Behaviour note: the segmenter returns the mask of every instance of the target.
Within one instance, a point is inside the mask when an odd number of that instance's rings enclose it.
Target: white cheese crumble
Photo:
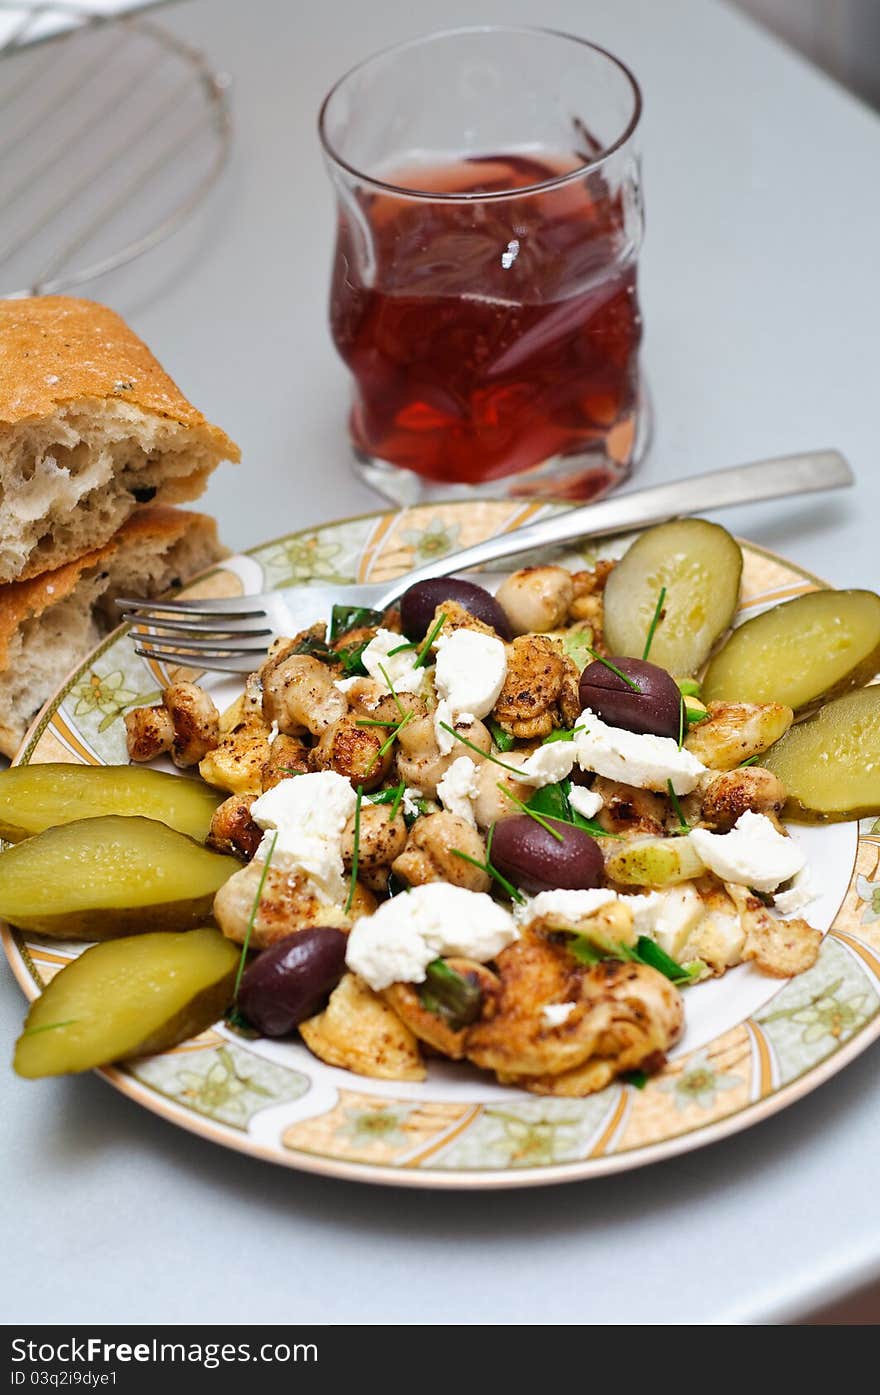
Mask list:
[[[740,816],[731,832],[717,835],[704,829],[694,829],[688,836],[692,846],[704,864],[723,881],[744,885],[767,894],[792,877],[805,866],[805,857],[798,845],[791,839],[779,833],[772,822],[764,815],[747,810]]]
[[[519,922],[528,922],[541,918],[554,918],[574,924],[590,917],[603,907],[618,900],[618,894],[611,890],[598,888],[594,889],[557,889],[541,892],[515,908],[514,913]]]
[[[363,652],[361,658],[363,664],[370,676],[384,687],[389,688],[389,681],[396,691],[403,692],[420,693],[425,685],[427,676],[425,668],[414,666],[419,653],[416,648],[409,648],[405,637],[380,627]],[[402,648],[402,652],[392,655],[392,651]]]
[[[476,783],[477,767],[474,761],[465,755],[454,760],[444,774],[438,785],[437,794],[442,805],[449,812],[460,817],[473,826],[476,825],[473,802],[477,798],[478,791]]]
[[[557,741],[541,745],[529,755],[513,778],[519,781],[540,787],[567,779],[575,762],[577,752],[573,741]]]
[[[423,982],[427,965],[440,956],[459,955],[482,963],[492,959],[519,936],[512,916],[485,893],[473,892],[447,883],[437,882],[420,885],[381,904],[373,915],[357,919],[348,937],[345,963],[377,992],[396,982]]]
[[[251,818],[266,831],[255,856],[257,860],[266,860],[273,845],[272,866],[306,874],[318,898],[330,904],[340,904],[345,896],[341,839],[347,821],[355,812],[356,796],[348,780],[334,772],[326,771],[288,777],[260,796],[251,807]]]
[[[670,779],[676,795],[689,794],[697,785],[706,768],[690,751],[680,747],[673,738],[633,732],[606,724],[590,710],[586,708],[576,723],[584,728],[576,738],[577,759],[581,768],[636,787],[666,793]]]
[[[816,899],[819,893],[813,882],[808,867],[804,866],[794,877],[791,886],[788,890],[775,894],[773,908],[782,918],[787,918],[795,915],[807,905]]]
[[[637,936],[643,935],[653,940],[672,958],[677,959],[687,943],[690,935],[705,913],[705,907],[694,887],[686,883],[663,891],[621,898],[623,904],[629,906],[633,914],[633,927]]]
[[[423,791],[417,787],[405,787],[402,802],[402,810],[405,816],[416,818],[421,812],[418,801],[423,798]]]
[[[495,637],[467,629],[460,629],[437,639],[436,650],[435,686],[439,698],[434,720],[436,737],[441,753],[447,754],[453,749],[454,739],[441,725],[455,726],[458,721],[479,719],[488,714],[498,699],[507,674],[507,659],[504,643]]]
[[[359,676],[349,677],[350,678],[336,679],[333,685],[342,693],[347,694],[354,685],[360,681]]]
[[[540,1015],[545,1026],[552,1028],[561,1025],[565,1022],[578,1005],[574,1001],[558,1004],[547,1004],[542,1007]]]
[[[568,795],[569,803],[574,811],[586,818],[593,818],[604,806],[604,798],[599,794],[582,786],[572,785]]]

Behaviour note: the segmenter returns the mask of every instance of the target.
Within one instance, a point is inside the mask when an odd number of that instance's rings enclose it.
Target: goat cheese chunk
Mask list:
[[[346,965],[378,992],[396,982],[424,982],[426,966],[440,956],[458,955],[482,963],[491,960],[519,936],[512,916],[485,893],[473,892],[447,883],[437,882],[420,885],[381,904],[371,916],[358,918],[349,934],[346,950]]]
[[[460,629],[439,638],[436,645],[436,664],[434,678],[438,699],[434,722],[437,741],[441,753],[448,754],[455,744],[454,737],[441,724],[452,726],[467,717],[472,721],[488,715],[499,697],[507,675],[507,658],[504,643],[496,637],[465,629]]]
[[[779,833],[771,820],[764,815],[747,810],[739,818],[731,832],[717,835],[704,829],[694,829],[688,836],[693,847],[704,864],[723,881],[743,885],[765,893],[772,892],[782,883],[792,878],[804,867],[806,859],[799,846],[791,839]]]
[[[581,786],[572,785],[568,794],[569,803],[574,811],[589,819],[594,817],[604,806],[604,799],[600,794]]]
[[[454,760],[444,774],[438,785],[437,794],[442,805],[449,812],[462,818],[471,825],[476,826],[473,802],[478,792],[476,782],[477,767],[474,761],[465,755]]]
[[[636,935],[649,938],[674,959],[678,959],[691,934],[705,914],[705,907],[694,887],[685,883],[662,892],[654,892],[620,898],[633,912],[633,924]]]
[[[543,1025],[552,1028],[562,1025],[568,1018],[577,1006],[576,1002],[568,1002],[557,1004],[546,1004],[541,1009],[541,1016]]]
[[[266,831],[255,855],[256,860],[265,861],[272,849],[272,866],[285,870],[301,872],[307,876],[318,898],[330,904],[340,904],[345,896],[345,883],[343,875],[342,834],[348,820],[355,812],[356,796],[348,780],[334,772],[326,771],[288,777],[257,798],[251,807],[251,818]]]
[[[414,666],[419,653],[416,648],[408,648],[406,637],[380,627],[374,637],[362,652],[361,660],[369,675],[383,687],[401,692],[420,693],[424,688],[427,676],[425,668]],[[403,651],[392,655],[393,650]]]
[[[690,793],[698,784],[707,769],[691,752],[679,746],[673,738],[633,732],[606,724],[587,708],[579,717],[577,725],[584,728],[575,739],[577,761],[581,768],[635,787],[666,793],[669,780],[677,796]]]
[[[806,906],[816,899],[819,893],[812,881],[811,875],[808,867],[804,866],[793,878],[791,887],[785,891],[775,894],[773,908],[782,918],[788,918],[794,916]]]
[[[515,907],[514,913],[518,921],[526,923],[539,919],[550,918],[575,925],[592,916],[605,906],[618,901],[618,893],[607,889],[565,889],[561,888],[542,892]]]
[[[513,778],[520,782],[527,783],[539,787],[558,782],[568,777],[575,763],[577,753],[573,741],[555,741],[537,747],[520,766]]]

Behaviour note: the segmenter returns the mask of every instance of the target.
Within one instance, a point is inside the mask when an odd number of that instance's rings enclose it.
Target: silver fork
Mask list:
[[[305,584],[250,596],[189,601],[117,599],[116,604],[135,627],[136,653],[155,660],[208,671],[251,672],[274,637],[297,632],[329,617],[333,604],[344,604],[384,611],[413,583],[468,570],[536,548],[580,539],[609,536],[677,517],[739,504],[839,488],[853,484],[852,470],[839,451],[824,450],[770,459],[642,489],[556,514],[425,564],[389,583],[345,585]]]

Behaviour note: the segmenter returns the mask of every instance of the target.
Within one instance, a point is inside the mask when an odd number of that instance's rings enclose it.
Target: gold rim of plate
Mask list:
[[[814,968],[770,992],[757,1010],[684,1055],[676,1057],[641,1090],[619,1082],[584,1100],[548,1099],[510,1088],[486,1090],[482,1074],[458,1075],[451,1091],[433,1088],[430,1074],[425,1086],[373,1081],[322,1066],[297,1046],[294,1066],[219,1025],[163,1055],[99,1071],[116,1089],[167,1120],[228,1148],[307,1172],[370,1183],[438,1189],[512,1188],[575,1181],[640,1167],[717,1141],[760,1122],[824,1083],[880,1037],[880,820],[837,826],[839,873],[845,860],[845,888]],[[289,534],[225,561],[188,585],[183,594],[206,596],[236,595],[316,580],[343,583],[394,578],[417,565],[557,510],[556,505],[479,501],[422,505],[399,511],[366,514]],[[151,699],[174,672],[135,656],[127,625],[119,627],[79,664],[33,722],[15,763],[60,760],[104,765],[125,760],[123,713]],[[828,584],[774,554],[744,542],[743,607],[745,612]],[[2,940],[9,964],[30,1000],[70,955],[3,926]],[[619,539],[564,550],[562,563],[587,567],[600,555],[620,555]],[[462,1083],[473,1079],[473,1099]]]

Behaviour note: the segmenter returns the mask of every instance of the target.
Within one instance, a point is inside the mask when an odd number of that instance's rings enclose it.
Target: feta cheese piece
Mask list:
[[[260,827],[267,831],[255,855],[257,860],[266,860],[274,843],[272,866],[305,873],[319,898],[330,904],[340,904],[345,896],[341,842],[344,826],[355,811],[356,796],[348,780],[334,772],[326,771],[288,777],[260,796],[251,807],[251,816]]]
[[[545,1026],[552,1028],[561,1025],[565,1022],[577,1006],[576,1002],[568,1002],[559,1004],[546,1004],[541,1009],[541,1017]]]
[[[697,785],[706,768],[690,751],[680,747],[673,738],[633,732],[606,724],[590,710],[586,708],[576,723],[585,729],[575,738],[578,762],[581,768],[636,787],[666,793],[670,779],[676,795],[689,794]]]
[[[358,676],[334,680],[334,685],[342,694],[347,694],[354,685],[360,681],[360,676]]]
[[[788,918],[794,916],[807,905],[816,899],[819,893],[812,880],[808,866],[804,866],[794,877],[790,888],[775,895],[773,909],[783,918]]]
[[[419,816],[421,812],[418,801],[423,798],[423,791],[417,787],[405,787],[402,802],[402,810],[405,816],[414,818]]]
[[[514,913],[517,920],[526,923],[541,918],[548,918],[575,925],[592,916],[600,909],[618,899],[617,893],[611,890],[598,888],[594,889],[557,889],[541,892],[515,908]]]
[[[447,811],[462,818],[471,825],[476,826],[473,801],[478,793],[476,782],[477,767],[474,761],[465,755],[453,761],[438,784],[437,792],[440,802]]]
[[[574,741],[556,741],[539,746],[521,765],[514,778],[518,781],[540,787],[566,779],[574,765],[577,754]]]
[[[593,818],[604,806],[604,798],[599,794],[582,786],[572,785],[568,795],[569,803],[574,811],[586,818]]]
[[[496,637],[461,628],[438,639],[435,679],[438,701],[435,717],[435,730],[440,752],[447,754],[453,749],[454,739],[441,725],[455,726],[456,722],[481,718],[489,713],[498,699],[507,674],[507,659],[504,643]]]
[[[381,904],[373,915],[357,919],[348,937],[345,963],[377,992],[396,982],[423,982],[427,965],[439,956],[458,955],[480,962],[491,960],[519,936],[512,916],[488,895],[440,882],[420,885]]]
[[[704,906],[694,887],[688,884],[682,884],[663,892],[654,892],[643,895],[626,897],[624,901],[633,911],[633,922],[637,935],[644,935],[656,942],[671,958],[678,959],[689,939],[692,932],[704,915]]]
[[[724,834],[714,834],[704,829],[694,829],[688,836],[692,846],[704,864],[723,881],[744,885],[767,894],[792,877],[805,866],[805,857],[799,846],[791,839],[779,833],[772,822],[764,815],[747,810],[740,817],[731,831]]]
[[[395,690],[401,692],[421,693],[425,685],[427,676],[425,667],[414,667],[419,650],[405,647],[408,643],[405,637],[380,627],[376,634],[364,650],[361,657],[364,666],[371,677],[385,687],[389,687],[389,679]],[[392,655],[392,651],[403,647],[402,652]]]

